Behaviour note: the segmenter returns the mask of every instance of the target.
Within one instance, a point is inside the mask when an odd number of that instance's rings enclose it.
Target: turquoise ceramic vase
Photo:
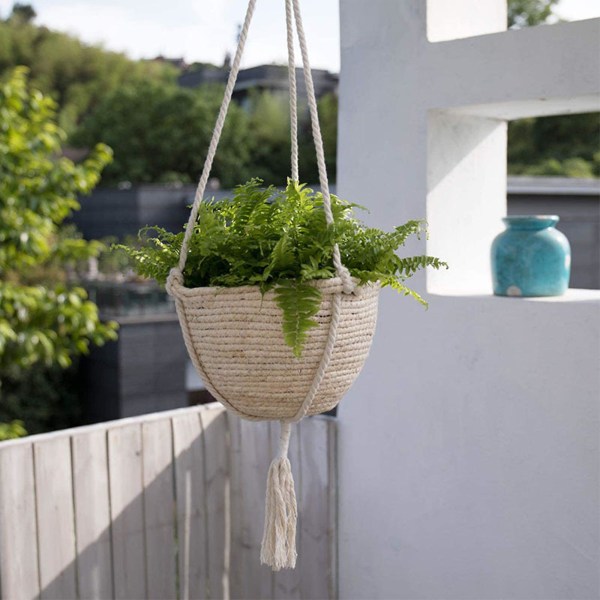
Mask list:
[[[570,245],[565,235],[554,228],[560,217],[551,215],[541,216],[509,216],[503,219],[507,229],[497,236],[492,244],[491,257],[494,294],[500,296],[510,296],[533,297],[562,295],[568,288],[569,283],[571,259]]]

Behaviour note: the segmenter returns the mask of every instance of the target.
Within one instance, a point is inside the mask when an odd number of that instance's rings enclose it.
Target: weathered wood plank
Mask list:
[[[147,422],[142,425],[143,447],[144,518],[146,542],[147,598],[152,599],[164,600],[176,598],[176,571],[175,503],[174,492],[172,441],[171,422],[166,420]]]
[[[195,411],[187,414],[175,416],[172,420],[176,487],[177,513],[179,581],[179,597],[183,600],[206,598],[207,588],[208,555],[209,551],[205,517],[206,511],[206,503],[204,481],[204,458],[202,432],[199,414]]]
[[[72,446],[73,475],[78,584],[79,598],[96,599],[113,597],[113,587],[110,532],[111,522],[108,477],[108,462],[106,438],[106,431],[98,430],[73,435],[71,442]]]
[[[300,477],[302,484],[298,502],[302,508],[302,515],[299,542],[299,553],[302,558],[299,564],[300,586],[300,594],[303,599],[312,599],[321,600],[331,597],[330,538],[333,533],[330,511],[330,486],[336,484],[331,479],[329,459],[329,440],[330,432],[328,420],[321,418],[308,418],[299,423],[302,449]]]
[[[143,506],[142,461],[142,445],[141,424],[136,423],[108,430],[109,478],[111,506],[114,587],[115,598],[125,600],[142,599],[146,598],[145,552]]]
[[[329,475],[328,498],[328,512],[329,522],[328,526],[329,536],[329,548],[328,563],[330,572],[329,581],[329,599],[336,599],[339,597],[338,566],[338,465],[337,442],[337,421],[333,418],[327,418],[328,438],[328,467]]]
[[[300,599],[300,580],[302,569],[303,555],[301,551],[302,525],[304,507],[302,500],[302,489],[303,485],[301,465],[302,457],[302,426],[304,421],[292,426],[288,455],[292,469],[292,474],[294,479],[298,510],[298,518],[296,540],[296,546],[298,553],[296,568],[292,570],[284,570],[273,573],[274,585],[274,598]],[[270,425],[271,444],[273,455],[277,452],[280,432],[279,423],[273,421]]]
[[[17,446],[0,447],[0,597],[12,600],[30,600],[39,597],[39,576],[37,552],[37,533],[33,452],[32,444],[22,444]]]
[[[231,556],[231,598],[242,600],[249,598],[264,599],[273,598],[273,578],[271,569],[260,564],[260,550],[264,520],[264,502],[267,474],[273,453],[270,446],[270,427],[268,422],[249,422],[232,415],[228,415],[230,426],[231,454],[231,520],[232,526],[231,537],[232,541]]]
[[[243,446],[241,427],[241,419],[229,413],[227,413],[230,440],[230,464],[231,520],[230,595],[232,600],[243,599],[244,591],[244,572],[245,550],[242,542],[244,521],[244,491],[242,475],[243,471],[243,462],[242,458]]]
[[[38,524],[38,549],[40,580],[40,598],[64,600],[77,597],[76,568],[76,555],[70,439],[65,437],[40,441],[34,444],[34,457],[36,488],[36,505]]]
[[[223,408],[210,408],[199,413],[203,430],[205,466],[205,490],[207,502],[207,534],[209,542],[208,565],[208,598],[215,600],[229,597],[229,471],[229,454],[227,440],[228,433],[227,426],[227,417]]]

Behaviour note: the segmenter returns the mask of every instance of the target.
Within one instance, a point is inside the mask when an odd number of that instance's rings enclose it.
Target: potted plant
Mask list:
[[[336,273],[332,254],[337,243],[342,261],[352,278],[352,292],[342,295],[340,322],[332,355],[333,363],[306,414],[316,414],[333,408],[348,389],[365,361],[374,331],[379,287],[390,286],[426,306],[426,302],[405,283],[415,272],[428,266],[438,269],[447,265],[437,258],[426,256],[402,257],[395,253],[411,235],[421,235],[426,224],[414,219],[387,232],[364,225],[353,213],[358,206],[331,196],[333,225],[326,224],[322,195],[290,179],[285,190],[262,186],[262,181],[255,179],[236,187],[231,198],[202,203],[190,242],[182,280],[170,280],[168,288],[176,299],[189,353],[214,395],[244,417],[258,419],[294,419],[321,360],[330,324],[332,295],[341,292],[343,285]],[[166,284],[172,269],[177,266],[184,233],[173,234],[158,228],[147,228],[141,231],[142,246],[125,248],[139,274]]]

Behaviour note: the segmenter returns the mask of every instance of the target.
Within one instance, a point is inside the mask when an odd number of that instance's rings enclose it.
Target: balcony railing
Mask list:
[[[275,573],[259,564],[259,550],[262,533],[265,480],[278,432],[268,423],[250,423],[228,415],[220,405],[213,404],[25,438],[0,444],[0,597],[5,599],[60,598],[327,598],[336,597],[336,497],[335,420],[325,417],[306,418],[295,430],[289,455],[294,466],[300,516],[297,543],[299,555],[297,570]]]

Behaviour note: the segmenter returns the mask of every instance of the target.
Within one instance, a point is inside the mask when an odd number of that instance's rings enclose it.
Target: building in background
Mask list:
[[[247,101],[251,91],[268,92],[285,97],[289,95],[288,69],[286,65],[262,65],[240,70],[233,93],[233,98],[243,106]],[[229,73],[229,67],[226,63],[222,68],[211,65],[205,65],[183,71],[177,80],[182,87],[194,88],[207,84],[225,84]],[[315,91],[317,98],[330,94],[337,94],[339,81],[339,75],[322,69],[312,69]],[[306,98],[306,89],[303,76],[302,69],[296,68],[296,74],[298,95],[300,99]]]

